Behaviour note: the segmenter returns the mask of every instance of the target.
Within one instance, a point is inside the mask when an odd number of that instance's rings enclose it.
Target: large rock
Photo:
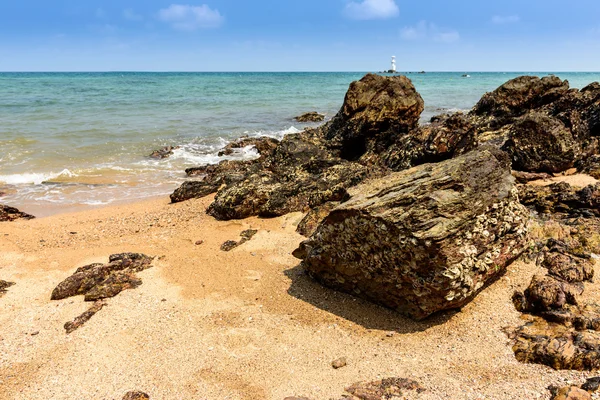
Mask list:
[[[470,301],[479,291],[505,271],[506,266],[524,251],[526,243],[526,210],[519,204],[510,170],[510,162],[506,154],[487,147],[441,163],[424,165],[362,184],[349,190],[351,199],[337,207],[324,219],[310,238],[302,244],[294,253],[313,277],[327,286],[363,297],[399,311],[415,319],[422,319],[437,311],[460,307]]]
[[[16,208],[0,204],[0,222],[11,221],[18,219],[32,219],[36,217],[20,211]]]
[[[521,118],[514,123],[510,130],[510,136],[503,149],[511,155],[514,169],[524,171],[551,172],[561,172],[573,167],[575,162],[581,154],[581,145],[574,139],[570,130],[559,120],[541,113],[533,112]]]

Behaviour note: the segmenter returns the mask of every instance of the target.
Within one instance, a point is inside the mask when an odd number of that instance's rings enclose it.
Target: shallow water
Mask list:
[[[229,141],[243,135],[267,135],[279,138],[307,126],[292,120],[295,115],[314,110],[332,117],[340,107],[349,84],[362,77],[365,73],[0,73],[0,183],[1,201],[45,216],[83,205],[95,206],[168,194],[185,179],[184,168],[220,161],[217,152]],[[548,73],[486,73],[467,72],[470,78],[463,78],[461,73],[407,74],[427,103],[421,121],[444,111],[470,109],[484,93],[516,76],[526,74],[542,76]],[[555,73],[561,78],[568,79],[573,87],[581,87],[600,79],[600,73]],[[166,145],[181,146],[170,159],[151,160],[147,154]],[[240,159],[255,157],[257,153],[248,147],[229,157]]]

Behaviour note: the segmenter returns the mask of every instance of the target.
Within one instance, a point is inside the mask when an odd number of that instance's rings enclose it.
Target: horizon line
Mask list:
[[[255,71],[250,70],[246,71],[225,70],[219,71],[169,70],[0,70],[0,73],[389,73],[386,71],[363,71],[359,70],[351,71],[312,71],[308,70],[304,71],[286,71],[282,70],[270,71],[267,70]],[[600,73],[600,71],[584,70],[509,70],[505,71],[495,70],[407,70],[405,71],[398,71],[394,74],[399,75],[406,73],[414,74],[432,73]]]

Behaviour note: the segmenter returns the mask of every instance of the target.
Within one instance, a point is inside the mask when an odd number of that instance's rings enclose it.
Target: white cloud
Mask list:
[[[198,6],[171,4],[168,8],[160,10],[158,15],[159,19],[170,24],[175,29],[185,31],[193,31],[199,29],[215,28],[220,26],[223,22],[224,18],[216,9],[214,10],[205,4]]]
[[[347,4],[344,10],[344,14],[349,18],[358,20],[362,20],[385,19],[395,17],[399,15],[399,9],[394,0],[364,0],[360,2],[351,2]]]
[[[496,15],[492,17],[492,23],[497,24],[505,24],[516,23],[520,21],[520,17],[518,15],[504,16],[502,16]]]
[[[143,20],[143,16],[139,14],[135,13],[136,12],[132,9],[130,8],[123,10],[123,17],[128,20],[133,21],[139,21]]]
[[[432,40],[445,43],[452,43],[460,40],[460,34],[455,30],[442,29],[433,23],[429,23],[426,21],[421,21],[414,26],[404,27],[400,32],[400,37],[405,40]]]

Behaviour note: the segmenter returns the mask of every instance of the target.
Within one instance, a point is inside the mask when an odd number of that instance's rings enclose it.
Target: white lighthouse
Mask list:
[[[394,56],[392,56],[391,61],[391,67],[390,72],[395,73],[396,73],[396,57]]]

